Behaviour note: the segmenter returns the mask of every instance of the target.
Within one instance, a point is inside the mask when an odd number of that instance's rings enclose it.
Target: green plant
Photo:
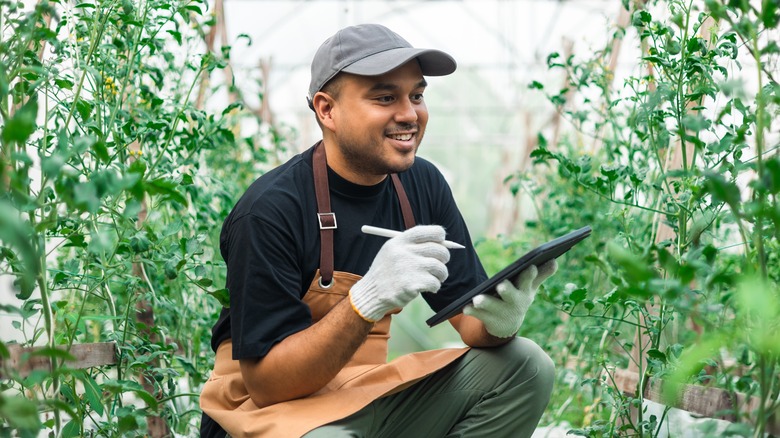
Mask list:
[[[641,390],[651,377],[666,378],[670,404],[681,384],[692,381],[758,396],[758,409],[741,417],[755,436],[762,436],[771,413],[777,410],[780,385],[776,330],[780,323],[776,310],[778,295],[778,204],[780,169],[775,133],[780,97],[780,87],[775,78],[780,49],[777,44],[778,11],[777,2],[669,1],[624,3],[631,16],[629,28],[616,30],[613,42],[634,32],[641,57],[635,70],[617,83],[609,61],[614,44],[588,58],[551,54],[547,59],[549,71],[562,73],[566,80],[563,89],[536,81],[530,87],[541,91],[574,129],[551,145],[540,132],[538,149],[531,154],[537,164],[531,173],[509,178],[514,190],[526,190],[546,206],[538,222],[541,235],[551,237],[589,222],[595,228],[591,243],[577,247],[569,258],[583,262],[567,267],[566,281],[574,285],[551,284],[545,297],[566,315],[566,325],[556,333],[546,331],[549,341],[563,347],[559,362],[579,371],[578,383],[593,395],[580,406],[593,406],[602,413],[592,423],[574,422],[582,436],[624,435],[655,436],[661,430],[665,417],[643,415]],[[641,378],[636,397],[626,397],[614,385],[612,370],[634,365]],[[558,395],[563,404],[572,398]]]
[[[0,270],[14,279],[17,302],[3,305],[3,311],[16,315],[13,323],[22,344],[46,346],[36,354],[51,358],[52,369],[23,375],[6,368],[0,398],[0,435],[37,436],[43,429],[59,436],[116,436],[163,430],[192,435],[199,418],[198,391],[211,367],[210,329],[227,294],[219,285],[224,283],[224,267],[217,251],[219,226],[242,189],[264,169],[266,151],[236,134],[241,102],[225,103],[221,111],[209,112],[194,98],[203,78],[228,65],[230,46],[217,53],[206,49],[202,35],[217,22],[206,1],[108,1],[80,2],[40,1],[32,8],[15,1],[0,1],[0,146]],[[116,342],[119,351],[118,366],[75,370],[68,367],[70,345],[88,342]],[[281,145],[285,138],[276,135],[270,144]],[[9,357],[4,340],[0,354]]]

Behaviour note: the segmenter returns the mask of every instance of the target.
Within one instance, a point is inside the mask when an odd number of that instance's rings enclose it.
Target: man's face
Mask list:
[[[379,183],[387,174],[404,171],[412,165],[428,120],[428,112],[423,97],[426,84],[418,63],[414,60],[384,75],[372,77],[345,74],[340,79],[339,90],[332,109],[334,147],[328,150],[328,163],[342,177],[359,184],[368,185]]]

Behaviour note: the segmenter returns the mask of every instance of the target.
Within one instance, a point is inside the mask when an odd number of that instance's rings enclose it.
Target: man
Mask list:
[[[212,345],[217,354],[214,369],[201,397],[203,436],[250,436],[294,437],[387,436],[433,437],[444,436],[531,436],[550,398],[554,372],[550,358],[533,342],[515,336],[540,283],[557,269],[554,262],[522,272],[515,285],[507,281],[498,288],[499,297],[481,296],[449,321],[469,347],[412,353],[387,363],[387,341],[391,316],[420,294],[436,312],[486,279],[463,219],[441,174],[428,162],[416,156],[429,117],[424,100],[425,76],[448,75],[456,69],[455,60],[441,51],[416,48],[380,24],[346,27],[322,44],[313,60],[308,102],[322,128],[323,140],[257,180],[244,194],[222,226],[221,251],[228,267],[227,285],[231,301],[214,327]],[[362,224],[407,231],[389,240],[361,233]],[[466,249],[446,249],[445,238],[466,245]]]

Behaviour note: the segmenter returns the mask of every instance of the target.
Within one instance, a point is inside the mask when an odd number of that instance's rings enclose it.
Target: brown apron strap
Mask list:
[[[334,239],[334,231],[337,227],[336,218],[335,213],[331,211],[327,167],[327,163],[324,145],[320,142],[315,147],[313,157],[313,171],[316,197],[318,209],[317,213],[320,230],[320,243],[321,247],[320,256],[320,270],[321,274],[320,285],[324,287],[330,286],[332,281],[334,268],[334,255],[333,251]]]
[[[408,229],[415,226],[415,221],[412,209],[405,191],[398,175],[394,173],[390,175],[397,194],[402,211],[405,228]]]
[[[320,142],[314,147],[313,160],[313,171],[318,213],[317,213],[320,230],[321,247],[320,258],[320,286],[325,287],[330,286],[333,277],[334,267],[334,255],[333,251],[334,241],[334,231],[337,227],[336,216],[331,210],[326,156],[324,144]],[[414,215],[406,193],[397,174],[390,174],[401,207],[405,228],[408,229],[415,226]]]

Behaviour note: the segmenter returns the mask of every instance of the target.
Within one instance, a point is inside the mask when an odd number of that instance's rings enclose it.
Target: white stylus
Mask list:
[[[364,225],[361,229],[362,232],[367,234],[391,238],[403,233],[400,231],[376,227],[368,225]],[[446,248],[455,249],[465,249],[465,246],[455,242],[445,240],[443,244]]]

